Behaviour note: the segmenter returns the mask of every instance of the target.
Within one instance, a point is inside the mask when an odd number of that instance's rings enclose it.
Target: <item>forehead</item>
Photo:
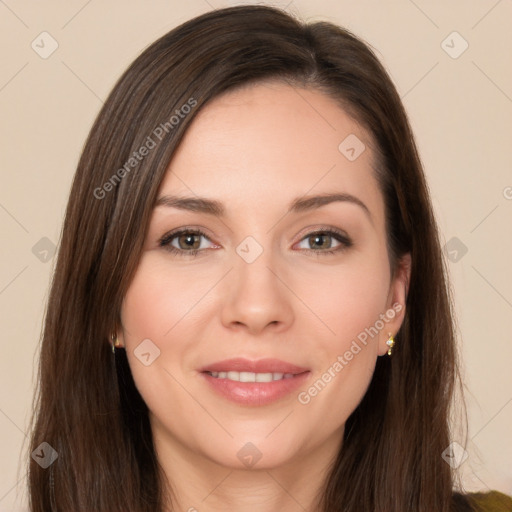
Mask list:
[[[266,82],[251,85],[225,93],[213,100],[200,111],[187,131],[171,162],[161,187],[161,194],[166,194],[209,197],[226,201],[228,206],[249,208],[271,203],[277,206],[301,195],[325,192],[341,192],[355,195],[375,209],[383,208],[382,200],[373,171],[372,141],[366,131],[342,109],[335,100],[316,90],[300,88],[277,82]]]

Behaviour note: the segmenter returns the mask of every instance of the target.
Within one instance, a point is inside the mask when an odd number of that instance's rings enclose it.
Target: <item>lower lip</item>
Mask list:
[[[200,373],[212,389],[229,400],[238,404],[254,406],[263,406],[279,400],[296,390],[308,379],[310,372],[306,371],[291,378],[278,380],[265,383],[249,382],[240,382],[227,379],[221,379],[213,377],[207,373]]]

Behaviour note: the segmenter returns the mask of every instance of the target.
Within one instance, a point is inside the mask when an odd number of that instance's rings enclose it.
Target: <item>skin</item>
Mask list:
[[[175,510],[259,512],[317,511],[315,497],[324,481],[330,463],[341,445],[345,422],[364,396],[379,356],[386,357],[388,333],[397,334],[404,317],[410,259],[408,255],[392,277],[386,245],[383,198],[373,174],[372,138],[330,98],[315,90],[293,88],[285,83],[267,82],[224,93],[199,112],[172,161],[158,195],[198,196],[220,201],[226,209],[224,218],[158,205],[154,210],[140,263],[123,303],[119,339],[126,352],[137,388],[148,406],[157,455],[174,493]],[[366,344],[307,405],[299,402],[295,392],[274,403],[260,407],[235,404],[211,391],[197,371],[206,364],[232,357],[281,359],[312,370],[305,391],[350,348],[353,341],[398,302],[402,309]],[[196,256],[175,256],[158,242],[167,232],[182,227],[202,229],[209,236],[193,238],[201,250]],[[368,207],[369,216],[362,207],[350,202],[335,202],[308,211],[285,214],[294,198],[335,192],[354,195]],[[318,253],[344,245],[331,236],[316,241],[307,235],[319,229],[337,228],[348,234],[354,245],[331,255]],[[355,161],[349,161],[337,147],[350,134],[355,134],[367,147]],[[253,237],[264,251],[250,264],[236,253],[236,248],[247,236]],[[133,352],[148,337],[161,353],[149,366],[142,365]],[[247,468],[236,453],[250,441],[263,456],[253,467]],[[187,251],[184,236],[174,239],[172,246]]]

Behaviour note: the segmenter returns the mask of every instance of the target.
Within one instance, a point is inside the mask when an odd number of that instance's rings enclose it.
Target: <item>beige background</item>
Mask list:
[[[353,2],[337,0],[274,2],[306,19],[326,19],[345,26],[372,44],[394,79],[409,114],[426,169],[444,243],[455,237],[468,249],[464,254],[452,244],[448,264],[452,276],[461,335],[469,415],[469,457],[461,467],[468,490],[495,488],[512,495],[512,325],[512,238],[512,187],[511,154],[512,72],[509,64],[512,46],[512,2],[491,0]],[[58,241],[69,188],[84,140],[104,99],[125,67],[150,43],[181,22],[210,9],[235,4],[224,0],[162,1],[53,1],[39,2],[0,0],[0,29],[2,64],[0,71],[1,151],[0,225],[2,232],[0,275],[0,302],[2,333],[0,404],[0,511],[26,510],[25,481],[19,459],[26,454],[26,431],[32,397],[39,335],[52,267],[51,248]],[[45,30],[58,42],[58,49],[45,60],[31,47],[32,41],[40,53],[51,48],[49,36],[37,37]],[[469,46],[459,57],[452,58],[463,49],[466,40]]]

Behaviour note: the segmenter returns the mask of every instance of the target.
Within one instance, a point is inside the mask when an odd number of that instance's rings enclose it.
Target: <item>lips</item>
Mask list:
[[[277,359],[263,359],[256,361],[240,358],[215,362],[202,368],[199,374],[207,385],[217,394],[239,405],[248,406],[264,406],[288,397],[307,382],[311,375],[311,370]]]
[[[202,372],[206,372],[210,373],[215,372],[227,372],[231,371],[240,372],[263,373],[276,373],[299,375],[310,370],[278,359],[262,359],[254,361],[243,358],[235,358],[216,362],[203,367],[198,371]]]

